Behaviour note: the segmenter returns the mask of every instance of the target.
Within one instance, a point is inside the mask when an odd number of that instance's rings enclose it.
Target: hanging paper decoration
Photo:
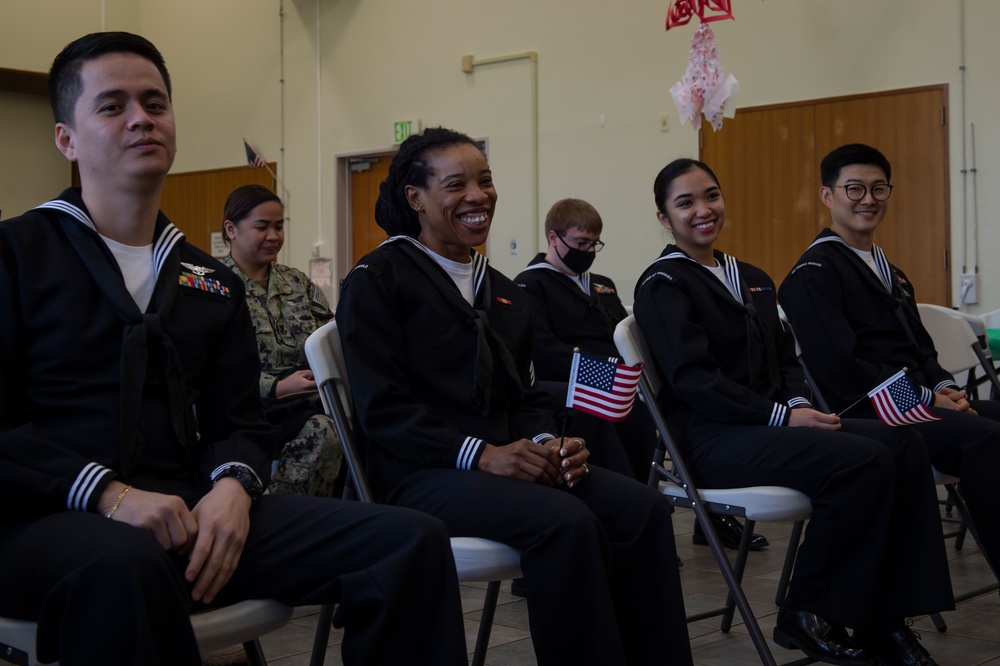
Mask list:
[[[692,39],[688,68],[683,78],[670,89],[670,94],[674,99],[682,124],[689,119],[696,130],[700,124],[697,120],[699,115],[703,114],[715,131],[721,130],[725,108],[728,101],[732,110],[727,116],[733,117],[735,106],[735,97],[739,90],[739,85],[734,76],[725,74],[718,55],[714,33],[704,21],[699,27]]]
[[[705,23],[727,19],[734,19],[731,7],[731,0],[672,0],[666,19],[666,30],[676,26],[686,25],[696,14],[703,24]]]

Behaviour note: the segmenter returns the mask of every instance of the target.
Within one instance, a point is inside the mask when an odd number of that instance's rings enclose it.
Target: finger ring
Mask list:
[[[582,440],[578,439],[576,441],[579,447],[578,452],[583,450],[584,448],[584,444]]]
[[[587,464],[585,462],[584,467],[584,472],[585,474],[589,474],[589,468]]]

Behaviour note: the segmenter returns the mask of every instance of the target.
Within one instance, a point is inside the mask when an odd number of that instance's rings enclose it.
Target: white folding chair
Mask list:
[[[260,636],[276,630],[288,623],[294,613],[292,608],[271,600],[248,600],[228,606],[195,612],[191,616],[191,622],[199,648],[203,654],[242,643],[251,666],[266,666],[266,661],[258,640]],[[22,666],[35,666],[41,664],[36,658],[36,645],[35,638],[37,626],[35,622],[5,618],[0,618],[0,659]]]
[[[355,444],[352,421],[352,400],[341,343],[335,321],[331,321],[311,334],[305,344],[305,351],[325,408],[333,420],[341,442],[350,477],[350,486],[362,502],[374,501],[365,476],[364,465]],[[501,581],[520,577],[520,551],[504,544],[486,539],[469,537],[453,537],[450,542],[460,582],[488,582],[477,640],[471,666],[480,666],[484,664]],[[334,607],[330,603],[321,609],[310,666],[322,666]]]
[[[722,614],[722,631],[728,632],[735,607],[739,609],[762,662],[770,666],[776,663],[741,587],[741,582],[756,521],[794,520],[794,525],[779,585],[779,597],[775,602],[780,604],[787,585],[804,522],[812,513],[811,499],[801,492],[785,487],[765,486],[719,489],[697,488],[693,483],[682,456],[669,433],[665,419],[656,401],[656,396],[662,384],[655,369],[652,357],[634,318],[631,314],[617,325],[614,340],[625,362],[632,365],[642,362],[644,370],[640,379],[639,394],[649,411],[661,436],[650,476],[650,485],[654,485],[676,506],[693,509],[704,532],[729,590],[727,602],[723,608],[689,616],[689,622]],[[746,522],[735,562],[731,564],[708,517],[708,511],[745,518]],[[668,471],[663,463],[668,456],[673,468]]]
[[[938,361],[942,368],[957,377],[968,371],[966,385],[970,395],[975,393],[979,384],[989,381],[995,394],[1000,395],[1000,381],[988,349],[984,349],[975,331],[979,328],[985,338],[985,324],[977,317],[932,304],[919,303],[917,307],[921,320],[931,337],[938,355]],[[980,367],[986,375],[977,379],[976,375]]]

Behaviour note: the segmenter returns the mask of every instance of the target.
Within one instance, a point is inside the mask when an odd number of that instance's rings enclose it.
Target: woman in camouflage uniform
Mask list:
[[[261,364],[260,393],[269,419],[277,428],[286,444],[277,456],[271,486],[271,492],[332,496],[342,457],[342,451],[331,419],[325,415],[316,392],[317,388],[304,353],[305,339],[317,328],[333,318],[325,295],[300,270],[274,262],[283,244],[284,209],[279,197],[261,185],[247,185],[232,191],[225,205],[223,231],[231,253],[222,261],[245,281],[247,302],[254,325]]]

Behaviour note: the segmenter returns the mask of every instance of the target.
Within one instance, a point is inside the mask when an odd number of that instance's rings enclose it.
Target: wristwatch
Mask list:
[[[214,482],[227,477],[235,478],[239,482],[250,497],[252,501],[256,501],[263,493],[263,489],[260,482],[254,474],[246,466],[233,464],[223,468],[216,474]]]

